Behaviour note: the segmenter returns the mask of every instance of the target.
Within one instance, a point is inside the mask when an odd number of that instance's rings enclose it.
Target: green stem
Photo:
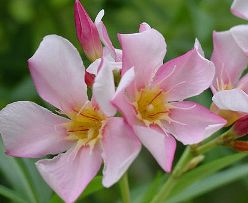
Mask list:
[[[129,190],[128,177],[127,173],[125,173],[119,182],[120,190],[122,198],[122,202],[125,203],[131,203],[130,192]]]
[[[164,202],[165,199],[167,198],[179,179],[179,178],[184,170],[184,168],[187,162],[192,158],[192,154],[190,148],[191,147],[187,147],[184,152],[174,169],[171,175],[166,182],[162,187],[158,193],[156,194],[151,203],[155,203]]]
[[[214,147],[218,145],[221,145],[229,142],[234,139],[235,139],[235,135],[233,133],[231,129],[227,131],[221,135],[214,139],[204,144],[202,144],[194,148],[193,147],[193,151],[197,153],[197,154],[201,154],[205,153]]]
[[[175,167],[172,173],[168,179],[157,194],[154,197],[151,203],[163,203],[168,197],[182,175],[188,170],[187,166],[194,157],[207,152],[209,150],[218,145],[223,144],[233,139],[233,136],[232,131],[228,130],[220,136],[204,144],[201,144],[197,146],[188,146],[185,150],[183,154],[178,162]]]

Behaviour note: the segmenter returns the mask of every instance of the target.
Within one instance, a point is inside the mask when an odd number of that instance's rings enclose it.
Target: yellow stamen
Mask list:
[[[233,87],[231,83],[230,82],[226,83],[221,79],[219,80],[217,77],[216,81],[217,87],[217,91],[228,90],[234,89],[233,88]]]
[[[92,147],[101,139],[102,135],[102,128],[103,128],[106,117],[100,110],[95,107],[90,103],[86,104],[82,109],[74,109],[74,113],[73,111],[70,115],[68,115],[71,120],[67,124],[66,122],[65,127],[68,133],[68,139],[72,140],[76,140],[80,142],[83,145]]]
[[[154,124],[159,124],[161,119],[162,120],[169,120],[169,111],[172,107],[166,100],[166,93],[158,87],[155,87],[151,88],[147,87],[143,89],[142,89],[136,94],[136,98],[134,104],[137,114],[138,119],[142,121],[147,125]]]

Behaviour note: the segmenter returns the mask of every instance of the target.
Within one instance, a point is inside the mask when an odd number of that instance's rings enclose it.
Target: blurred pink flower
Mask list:
[[[215,64],[216,70],[215,78],[211,87],[213,94],[215,94],[219,91],[226,90],[230,90],[236,88],[241,89],[248,94],[248,77],[247,75],[240,78],[243,72],[246,68],[248,63],[248,25],[239,25],[231,28],[230,30],[221,32],[213,32],[213,40],[214,46],[213,53],[211,59],[214,64]],[[225,118],[228,122],[229,126],[239,118],[243,116],[243,114],[238,112],[232,112],[228,110],[223,111],[218,108],[214,104],[211,106],[211,110]]]
[[[229,90],[225,90],[217,92],[213,97],[213,101],[218,108],[225,110],[229,110],[242,113],[242,115],[247,115],[248,111],[248,94],[242,90],[237,88],[235,89]]]
[[[236,119],[234,124],[231,129],[232,129],[232,132],[235,136],[240,137],[247,135],[248,131],[248,94],[242,90],[235,88],[237,89],[218,91],[213,97],[213,101],[216,106],[220,109],[226,111],[238,112],[241,116],[237,119]],[[242,145],[242,142],[238,142],[237,146],[244,147],[243,143]]]
[[[88,101],[87,92],[87,87],[84,81],[84,67],[79,54],[70,42],[63,38],[55,35],[51,35],[44,38],[34,56],[28,61],[33,80],[39,95],[46,101],[59,109],[61,114],[66,116],[61,116],[54,114],[48,110],[34,103],[26,101],[17,102],[10,104],[1,111],[0,116],[0,130],[6,150],[7,155],[20,157],[37,158],[43,157],[49,154],[58,155],[51,159],[44,159],[37,162],[36,165],[42,176],[51,188],[67,203],[74,202],[87,185],[100,169],[102,161],[104,161],[103,178],[103,185],[108,187],[117,182],[139,153],[141,146],[133,131],[122,118],[112,117],[116,112],[115,108],[107,100],[113,93],[115,89],[113,78],[108,79],[108,90],[102,92],[100,97],[95,95],[101,86],[102,79],[106,80],[104,73],[110,70],[104,66],[109,65],[102,60],[101,67],[101,72],[97,75],[95,84],[93,88],[93,97],[91,101]]]
[[[234,0],[231,7],[231,11],[234,15],[244,19],[248,20],[248,1],[246,0]]]
[[[75,0],[75,20],[77,35],[81,45],[84,51],[87,56],[92,62],[87,69],[85,76],[86,83],[90,86],[93,84],[95,75],[100,71],[101,58],[104,58],[104,60],[109,61],[108,66],[111,70],[120,70],[122,66],[122,61],[121,63],[122,55],[122,51],[118,49],[115,49],[110,39],[106,28],[102,20],[104,14],[104,10],[100,11],[97,16],[94,23],[92,21],[86,11],[82,5],[79,0]],[[102,42],[104,46],[103,48],[101,42]]]
[[[185,54],[168,62],[163,65],[163,61],[166,51],[166,44],[162,35],[144,22],[140,27],[140,32],[132,34],[120,34],[119,37],[123,53],[123,59],[122,78],[114,96],[112,103],[120,110],[127,121],[133,128],[142,143],[151,153],[163,169],[168,172],[171,170],[176,144],[175,140],[172,135],[178,140],[185,144],[194,144],[200,142],[225,125],[225,120],[211,112],[206,108],[196,103],[182,100],[200,94],[211,85],[214,75],[215,69],[213,63],[209,61],[202,56],[203,52],[198,41],[193,49]]]

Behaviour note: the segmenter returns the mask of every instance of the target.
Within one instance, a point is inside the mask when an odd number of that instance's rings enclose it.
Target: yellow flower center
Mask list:
[[[102,135],[102,128],[103,128],[106,117],[100,110],[95,107],[90,103],[88,103],[80,110],[75,110],[75,112],[68,115],[71,120],[64,126],[66,127],[68,134],[68,139],[73,140],[78,140],[80,144],[90,146],[91,148],[101,139]]]
[[[147,88],[141,89],[138,93],[137,91],[136,98],[134,104],[137,114],[138,119],[142,121],[147,125],[154,124],[160,124],[160,120],[169,120],[169,111],[172,106],[166,101],[166,95],[164,91],[157,87],[152,87],[154,88],[145,87]]]

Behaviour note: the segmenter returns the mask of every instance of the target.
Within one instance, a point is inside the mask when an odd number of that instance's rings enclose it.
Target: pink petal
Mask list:
[[[99,150],[95,148],[92,152],[91,149],[87,147],[81,147],[79,150],[77,147],[73,147],[65,153],[57,156],[52,159],[46,159],[38,161],[36,165],[41,175],[50,187],[67,203],[72,203],[76,200],[86,187],[88,184],[96,175],[101,165],[101,158]]]
[[[82,5],[79,0],[76,0],[75,3],[74,8],[74,12],[75,22],[77,34],[78,39],[87,57],[92,61],[102,56],[102,46],[98,32],[96,25],[95,25]]]
[[[111,70],[120,70],[122,66],[122,62],[120,61],[115,61],[111,54],[108,50],[109,49],[104,48],[104,55],[103,57],[106,62],[107,60],[110,66]],[[89,66],[86,71],[92,74],[97,75],[98,71],[99,72],[101,68],[101,59],[99,59],[95,60],[93,63],[92,62]],[[119,55],[118,57],[120,57]]]
[[[128,88],[134,80],[135,78],[135,74],[133,66],[132,68],[127,71],[122,77],[117,88],[115,95],[117,95],[121,92],[125,91],[127,87]]]
[[[140,33],[128,34],[119,34],[119,41],[120,41],[123,53],[123,64],[122,75],[129,69],[133,66],[135,68],[136,78],[136,84],[139,89],[144,86],[151,81],[152,77],[155,73],[157,68],[163,63],[163,59],[165,55],[166,51],[166,45],[165,41],[163,37],[159,32],[154,29],[149,29]]]
[[[205,57],[205,55],[201,45],[198,39],[196,37],[194,46],[198,53],[203,57]]]
[[[114,59],[116,59],[117,56],[116,55],[115,49],[110,39],[106,28],[103,22],[102,23],[102,19],[104,15],[104,10],[101,10],[98,14],[95,20],[95,24],[97,28],[100,38],[103,43],[109,51]]]
[[[93,85],[93,95],[99,105],[101,109],[105,114],[109,116],[113,116],[116,112],[116,108],[110,102],[113,97],[115,93],[115,86],[113,73],[112,68],[110,64],[107,60],[102,59],[102,66],[95,79],[95,81]]]
[[[227,123],[224,119],[208,110],[207,108],[196,103],[192,102],[181,102],[173,103],[174,109],[171,109],[170,114],[171,122],[168,123],[164,123],[164,127],[178,140],[184,144],[195,144],[200,142],[212,135],[215,132],[223,127]]]
[[[112,104],[118,109],[129,124],[131,124],[136,123],[137,117],[136,118],[136,113],[135,109],[133,105],[129,100],[125,94],[126,93],[122,91],[116,95],[115,96],[112,100]]]
[[[247,95],[248,93],[248,74],[247,74],[243,77],[242,77],[237,86],[238,89],[242,89]]]
[[[223,82],[225,84],[231,84],[232,86],[236,86],[236,84],[243,71],[246,67],[248,62],[248,58],[247,57],[242,50],[238,45],[231,32],[232,31],[226,31],[224,32],[214,32],[213,35],[214,48],[211,60],[214,62],[216,69],[216,73],[213,85],[214,85],[215,89],[219,90],[217,82],[217,79],[220,85]]]
[[[137,156],[141,149],[141,145],[139,141],[135,135],[133,131],[125,122],[122,118],[115,117],[109,120],[106,125],[104,129],[103,140],[102,139],[103,151],[104,166],[103,175],[103,184],[105,187],[109,187],[118,181],[121,177],[126,171]]]
[[[167,101],[176,101],[180,100],[197,95],[201,93],[211,85],[214,75],[215,69],[213,63],[202,57],[198,51],[200,46],[198,46],[185,54],[168,62],[161,66],[157,73],[155,78],[154,85],[159,85],[163,90],[167,92]]]
[[[248,20],[248,4],[247,0],[234,0],[232,5],[231,8],[231,12],[235,15],[241,18]]]
[[[239,89],[233,89],[231,90],[227,90],[221,91],[215,94],[213,98],[213,101],[220,109],[229,110],[241,112],[248,113],[248,95],[243,91]]]
[[[171,172],[172,164],[174,157],[176,146],[176,142],[174,138],[168,134],[164,134],[154,129],[148,127],[134,126],[134,129],[136,134],[139,138],[142,143],[150,152],[157,161],[161,168],[167,172]]]
[[[230,29],[230,31],[233,37],[237,44],[247,56],[248,54],[248,25],[237,25],[239,26],[235,26]],[[248,10],[248,7],[247,8]]]
[[[133,83],[135,78],[134,68],[131,68],[123,75],[117,89],[115,94],[111,102],[123,115],[129,124],[131,124],[135,123],[137,119],[136,117],[136,113],[133,105],[129,99],[131,99],[128,97],[134,97],[134,93],[130,91],[128,93],[132,93],[127,96],[127,91],[127,90],[131,90],[135,88]]]
[[[101,58],[98,59],[96,59],[93,63],[92,62],[86,70],[87,72],[92,74],[97,75],[98,70],[101,63]]]
[[[54,114],[46,109],[34,103],[30,102],[21,101],[10,104],[3,109],[0,113],[0,130],[6,150],[6,153],[12,156],[36,158],[44,156],[48,154],[57,154],[66,150],[70,147],[71,143],[66,140],[66,130],[61,126],[69,120],[62,117]]]
[[[86,85],[84,81],[84,67],[79,54],[72,44],[64,38],[54,35],[49,35],[44,38],[35,54],[29,60],[29,67],[37,90],[42,98],[56,107],[66,112],[70,110],[75,107],[81,107],[87,100],[87,89]]]
[[[149,26],[150,25],[144,22],[142,23],[141,23],[139,28],[139,32],[143,32],[150,29],[152,28]]]

